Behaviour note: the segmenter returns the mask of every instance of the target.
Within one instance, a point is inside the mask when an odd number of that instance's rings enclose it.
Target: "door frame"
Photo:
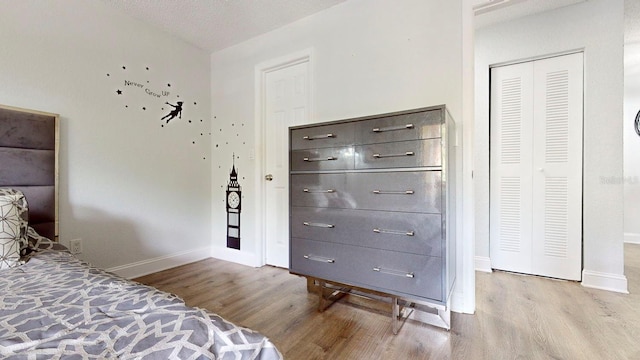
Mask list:
[[[586,56],[585,48],[577,48],[564,51],[555,52],[542,55],[534,56],[491,64],[488,66],[488,96],[487,100],[488,118],[488,142],[490,145],[491,139],[492,112],[491,103],[491,87],[492,85],[491,72],[493,68],[513,65],[547,59],[581,53],[583,57],[583,63],[582,80],[583,84],[582,91],[582,128],[581,139],[582,155],[580,160],[582,164],[581,183],[582,181],[582,191],[581,195],[582,199],[580,213],[583,222],[584,217],[584,130],[585,108],[586,74],[585,68]],[[486,225],[488,232],[489,258],[485,260],[476,258],[476,270],[484,272],[492,272],[493,268],[491,258],[491,246],[494,246],[491,235],[491,219],[489,215]],[[488,195],[487,209],[490,214],[491,210],[491,185],[492,181],[491,172],[491,146],[489,146],[489,150],[487,154],[487,166],[488,180],[487,187]],[[584,269],[584,224],[581,225],[581,278],[580,283],[583,279],[582,272]]]
[[[308,63],[308,110],[308,119],[310,123],[315,112],[314,95],[314,73],[313,48],[308,48],[300,51],[262,62],[255,66],[255,80],[254,84],[255,98],[255,144],[253,154],[250,155],[250,159],[255,161],[256,165],[255,188],[257,192],[255,197],[256,223],[255,230],[256,246],[256,266],[262,266],[266,264],[266,212],[267,208],[266,199],[266,185],[264,178],[266,167],[266,136],[265,129],[266,109],[265,105],[266,77],[268,73],[303,63]]]

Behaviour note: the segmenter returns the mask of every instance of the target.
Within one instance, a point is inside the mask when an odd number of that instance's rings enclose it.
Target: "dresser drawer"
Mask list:
[[[411,167],[434,166],[441,166],[441,140],[439,139],[418,140],[376,144],[366,145],[360,145],[355,147],[355,169],[381,168],[394,168]]]
[[[291,249],[290,270],[295,273],[324,279],[398,295],[411,295],[443,302],[442,279],[442,262],[440,258],[402,253],[392,251],[378,250],[332,243],[302,239],[291,238]]]
[[[442,190],[441,171],[432,171],[379,172],[371,173],[351,173],[347,175],[349,180],[349,196],[353,201],[358,209],[383,210],[409,212],[442,213]]]
[[[334,280],[339,279],[341,274],[349,273],[345,263],[349,259],[339,255],[342,253],[342,246],[338,244],[307,240],[291,237],[290,250],[290,271],[299,274]]]
[[[442,207],[442,194],[441,171],[432,171],[374,172],[292,174],[291,179],[291,206],[323,207],[334,208],[411,212],[441,213]]]
[[[356,123],[355,134],[355,144],[365,144],[411,140],[437,138],[441,137],[442,115],[442,109],[400,115],[377,118]]]
[[[336,208],[352,208],[353,206],[350,202],[351,197],[348,193],[347,174],[343,173],[314,173],[310,174],[295,174],[290,176],[291,206],[298,206],[329,207]]]
[[[442,256],[442,215],[430,214],[353,210],[303,207],[292,207],[291,214],[291,236],[305,239],[339,243],[376,249],[382,249],[417,254],[435,256]]]
[[[353,281],[376,290],[392,293],[412,295],[443,302],[443,294],[442,259],[438,257],[423,256],[397,252],[364,248],[352,248],[354,253],[348,254],[352,260]],[[347,254],[340,254],[340,256],[346,256]]]
[[[352,147],[344,147],[340,148],[328,148],[314,149],[296,150],[291,152],[291,158],[290,171],[311,171],[334,170],[346,170],[353,169],[354,164]]]
[[[314,127],[308,127],[290,130],[291,150],[331,147],[340,147],[354,144],[354,123],[342,123],[338,124],[325,125]]]

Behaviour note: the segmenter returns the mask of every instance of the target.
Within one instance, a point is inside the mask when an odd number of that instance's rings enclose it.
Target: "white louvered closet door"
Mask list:
[[[573,280],[581,280],[582,238],[582,163],[583,87],[583,53],[567,55],[492,69],[491,170],[491,259],[493,268]]]
[[[546,59],[534,62],[534,127],[533,131],[534,143],[533,166],[534,170],[533,187],[533,273],[541,275],[573,280],[581,280],[582,242],[582,165],[583,143],[582,139],[583,117],[583,53],[568,55]]]
[[[491,100],[491,118],[490,177],[490,237],[492,267],[517,272],[530,273],[532,266],[531,250],[532,246],[532,220],[530,215],[532,206],[531,190],[532,186],[532,165],[533,83],[533,70],[530,63],[525,63],[492,69],[491,78],[492,87]]]

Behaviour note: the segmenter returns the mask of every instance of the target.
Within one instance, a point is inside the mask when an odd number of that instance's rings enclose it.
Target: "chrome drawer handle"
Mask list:
[[[373,231],[377,233],[393,234],[398,235],[414,236],[414,231],[408,231],[396,230],[384,229],[374,228]]]
[[[409,195],[413,195],[415,191],[411,190],[399,191],[393,191],[377,190],[373,190],[372,193],[377,195],[382,194],[396,194]]]
[[[335,226],[336,225],[330,224],[321,223],[303,222],[303,225],[313,227],[330,228],[334,228]]]
[[[335,259],[327,258],[311,255],[304,255],[304,258],[309,260],[322,262],[331,263],[335,263]]]
[[[413,124],[405,124],[407,125],[393,126],[382,128],[373,128],[372,131],[376,133],[399,130],[411,129],[415,128]]]
[[[311,162],[324,161],[328,161],[337,160],[337,157],[329,156],[331,157],[323,158],[311,158],[305,157],[302,159],[306,162]]]
[[[408,152],[397,154],[378,154],[378,153],[371,155],[375,158],[382,158],[393,157],[412,156],[416,154],[412,151],[406,151]]]
[[[334,138],[335,136],[334,134],[330,133],[326,134],[313,136],[304,136],[303,139],[306,140],[312,140],[328,138]]]
[[[414,274],[413,272],[409,272],[409,273],[401,271],[390,269],[386,269],[379,267],[374,267],[373,270],[374,271],[391,275],[397,276],[410,278],[414,278]]]
[[[337,191],[334,189],[328,189],[324,190],[320,189],[316,190],[311,190],[307,188],[305,188],[304,187],[303,192],[310,193],[333,193]]]

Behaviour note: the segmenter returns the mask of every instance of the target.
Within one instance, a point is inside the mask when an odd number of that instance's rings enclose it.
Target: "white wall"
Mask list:
[[[627,283],[624,275],[623,240],[623,187],[621,182],[610,183],[601,179],[610,177],[621,178],[623,174],[622,118],[623,114],[623,0],[592,0],[583,3],[480,29],[476,32],[476,116],[475,120],[476,148],[475,172],[476,188],[476,255],[481,258],[489,258],[489,83],[489,65],[584,48],[585,60],[584,150],[583,256],[583,286],[607,288],[616,291],[627,292]]]
[[[255,201],[260,195],[256,180],[261,178],[258,161],[251,158],[261,148],[255,136],[255,67],[262,63],[311,48],[314,85],[314,110],[310,116],[311,122],[320,122],[441,104],[447,105],[458,124],[462,129],[462,66],[463,47],[462,2],[404,0],[402,6],[386,0],[351,0],[334,7],[243,43],[215,53],[211,57],[211,72],[212,114],[217,120],[212,133],[224,135],[218,142],[215,137],[212,146],[213,169],[212,184],[213,197],[212,226],[214,249],[213,256],[254,265],[260,264],[262,247]],[[225,248],[226,234],[225,191],[229,176],[232,153],[237,155],[236,163],[243,188],[242,239],[242,251],[230,251]]]
[[[624,177],[620,180],[624,185],[624,225],[625,241],[633,243],[640,243],[640,138],[636,133],[633,126],[634,120],[640,108],[640,43],[636,42],[631,44],[625,44],[625,76],[623,130],[624,134]]]
[[[84,250],[80,257],[98,266],[117,270],[126,276],[133,276],[190,259],[209,257],[210,221],[210,138],[209,56],[204,52],[148,26],[113,11],[97,1],[73,0],[59,1],[7,0],[0,3],[0,103],[61,114],[60,193],[60,235],[62,244],[77,238],[82,238]],[[185,102],[182,118],[161,127],[160,118],[171,110],[164,101],[175,103],[178,99]],[[155,97],[146,93],[145,89],[156,93],[169,92],[168,96]],[[125,86],[124,80],[139,82],[143,87]]]

